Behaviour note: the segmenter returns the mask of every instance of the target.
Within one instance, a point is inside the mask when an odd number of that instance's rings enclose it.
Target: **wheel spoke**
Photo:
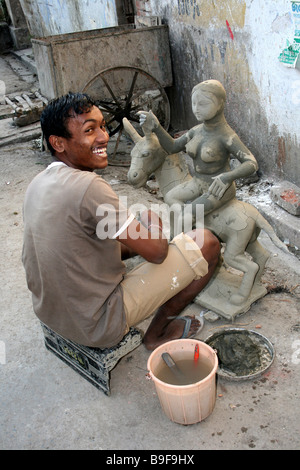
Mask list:
[[[113,116],[107,121],[106,122],[107,127],[108,126],[113,122],[116,120],[115,117],[115,115],[111,115]]]
[[[138,74],[137,70],[134,74],[134,75],[130,89],[128,95],[125,106],[126,109],[127,107],[131,101],[132,96],[134,87],[137,79]]]
[[[112,103],[106,103],[102,101],[101,101],[97,103],[99,107],[99,108],[101,107],[105,109],[103,110],[110,111],[114,111],[115,107],[116,106]]]
[[[113,158],[114,160],[117,152],[117,148],[118,149],[122,133],[122,129],[123,131],[122,127],[119,132],[119,135],[118,135],[114,151],[113,156]]]
[[[121,106],[118,100],[114,94],[112,90],[104,76],[101,76],[101,78],[103,81],[105,85],[115,102],[118,107],[121,108]]]
[[[140,121],[139,117],[135,116],[137,115],[130,114],[129,118],[130,116],[130,119],[129,120],[134,122],[139,123]]]
[[[117,127],[113,129],[110,133],[110,137],[111,136],[115,135],[118,131],[122,130],[123,126],[122,122],[121,124],[120,122]]]

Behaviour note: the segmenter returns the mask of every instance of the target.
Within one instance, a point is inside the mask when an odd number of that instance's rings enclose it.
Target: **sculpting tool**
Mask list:
[[[194,362],[197,362],[199,358],[199,345],[197,344],[195,345],[194,358]]]
[[[164,361],[166,364],[178,379],[181,379],[185,377],[185,376],[183,373],[176,364],[172,358],[169,353],[162,353],[162,357]]]

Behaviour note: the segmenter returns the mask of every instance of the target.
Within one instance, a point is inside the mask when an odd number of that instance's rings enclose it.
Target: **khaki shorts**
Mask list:
[[[128,327],[135,325],[144,320],[169,299],[186,287],[195,279],[199,279],[207,274],[208,270],[208,264],[197,244],[187,235],[182,233],[174,238],[170,243],[168,254],[163,263],[159,264],[155,264],[148,262],[142,263],[127,274],[121,284],[123,291],[123,299]]]

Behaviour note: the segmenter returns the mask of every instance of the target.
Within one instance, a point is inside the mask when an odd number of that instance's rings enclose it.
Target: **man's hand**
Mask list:
[[[125,230],[117,239],[119,241],[124,245],[132,252],[141,256],[148,261],[157,264],[162,263],[166,257],[168,252],[168,241],[163,233],[161,220],[158,215],[150,210],[146,210],[140,214],[139,221],[135,217],[130,224]]]
[[[162,222],[160,218],[156,213],[151,211],[152,210],[146,210],[141,213],[139,219],[142,224],[149,230],[151,231],[151,227],[159,227],[162,231]]]

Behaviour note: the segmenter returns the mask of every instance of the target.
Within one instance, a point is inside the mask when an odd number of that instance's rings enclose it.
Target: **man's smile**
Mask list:
[[[106,146],[104,147],[96,147],[92,149],[92,153],[98,156],[105,157],[107,157],[107,148]]]

